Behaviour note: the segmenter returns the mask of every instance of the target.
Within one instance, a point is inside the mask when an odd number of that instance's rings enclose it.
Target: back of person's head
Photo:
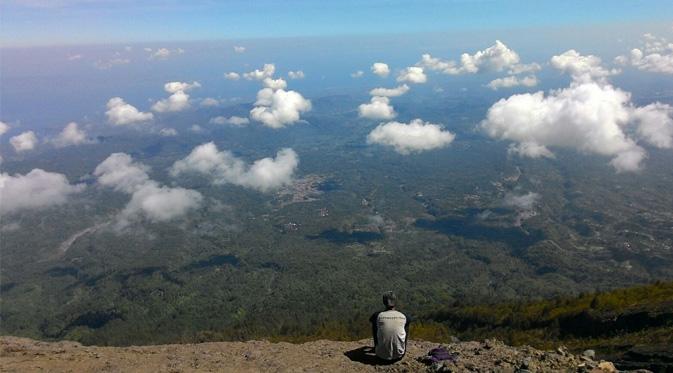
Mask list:
[[[397,302],[397,298],[395,294],[391,291],[390,291],[383,293],[383,304],[384,304],[386,308],[391,309],[395,307]]]

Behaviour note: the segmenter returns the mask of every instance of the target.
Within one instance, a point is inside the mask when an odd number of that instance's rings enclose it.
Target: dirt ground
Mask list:
[[[520,348],[509,347],[497,341],[473,342],[461,342],[443,345],[456,356],[455,361],[444,364],[427,365],[418,360],[439,344],[423,341],[409,341],[407,354],[403,360],[389,365],[379,364],[370,348],[371,340],[340,342],[322,340],[300,344],[282,343],[272,343],[267,341],[221,342],[193,344],[119,347],[84,346],[74,342],[42,342],[24,338],[10,337],[0,337],[0,371],[6,372],[245,372],[354,372],[481,371],[524,372],[545,371],[585,371],[604,372],[612,369],[597,370],[598,363],[585,358],[569,354],[562,350],[546,352],[526,347]]]

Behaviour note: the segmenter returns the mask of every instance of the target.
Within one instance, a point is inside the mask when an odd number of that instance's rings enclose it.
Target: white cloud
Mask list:
[[[196,146],[187,157],[174,163],[170,171],[171,175],[175,177],[187,173],[201,174],[210,178],[215,185],[232,184],[250,188],[264,192],[267,192],[292,183],[293,175],[297,168],[299,161],[297,154],[291,149],[287,148],[279,151],[274,158],[265,158],[257,160],[251,165],[246,165],[244,161],[234,156],[229,151],[219,151],[213,142]]]
[[[487,86],[492,89],[496,90],[500,88],[508,88],[518,86],[532,87],[538,85],[538,79],[532,75],[521,78],[513,75],[504,78],[500,78],[492,80]]]
[[[390,100],[386,97],[375,96],[371,98],[370,103],[364,104],[359,105],[359,116],[366,118],[373,119],[390,119],[395,118],[397,114],[394,109],[390,104]]]
[[[509,48],[503,43],[498,40],[497,39],[494,45],[482,51],[479,51],[472,55],[466,54],[461,55],[461,68],[467,72],[471,73],[475,73],[483,69],[493,71],[501,71],[519,63],[520,59],[517,53]]]
[[[266,78],[262,80],[263,84],[266,88],[270,88],[274,90],[283,89],[287,88],[287,83],[284,79],[280,78],[276,79],[268,78]]]
[[[162,128],[159,132],[159,134],[166,137],[170,137],[177,136],[178,134],[177,130],[176,130],[173,128]]]
[[[134,220],[144,217],[153,222],[169,221],[180,217],[197,208],[201,205],[203,198],[199,192],[179,187],[175,188],[162,186],[157,182],[150,179],[147,173],[149,168],[143,164],[134,162],[128,154],[122,153],[114,153],[96,167],[94,174],[98,179],[99,185],[112,188],[117,191],[132,195],[131,199],[118,217],[119,226],[124,227]]]
[[[247,49],[243,46],[234,46],[233,48],[236,54],[237,53],[244,53],[246,50]]]
[[[371,144],[379,144],[393,147],[399,154],[409,154],[415,152],[420,152],[448,146],[454,139],[456,135],[448,131],[443,130],[440,125],[424,122],[420,119],[414,119],[410,123],[390,122],[381,124],[371,131],[367,137],[367,142]]]
[[[148,112],[141,112],[133,106],[126,103],[121,97],[114,97],[109,100],[107,104],[108,111],[105,112],[108,119],[108,122],[114,125],[126,125],[149,121],[153,119],[153,114]]]
[[[193,89],[202,86],[197,82],[188,83],[184,82],[169,82],[164,85],[164,90],[171,94],[168,98],[157,101],[152,107],[152,110],[158,112],[176,112],[185,110],[190,108],[189,97],[190,97],[186,92]]]
[[[11,127],[7,124],[1,121],[0,122],[0,136],[4,135],[10,128]]]
[[[410,88],[406,83],[395,88],[389,89],[391,88],[375,88],[370,91],[370,95],[375,96],[393,97],[397,97],[402,95],[408,92]]]
[[[96,167],[94,174],[98,179],[98,184],[103,186],[112,188],[116,191],[122,192],[130,194],[137,190],[144,185],[151,182],[148,173],[149,167],[143,164],[133,162],[132,157],[124,153],[113,153]]]
[[[189,95],[182,91],[178,91],[167,98],[156,102],[152,107],[152,110],[156,112],[176,112],[185,110],[190,107],[189,100]]]
[[[510,148],[510,153],[533,157],[549,157],[554,154],[547,147],[567,147],[583,152],[613,157],[611,164],[617,171],[637,171],[646,156],[646,151],[628,136],[626,129],[629,125],[636,126],[636,130],[640,137],[651,144],[661,147],[670,147],[672,140],[671,110],[670,106],[657,103],[643,107],[635,107],[630,101],[630,94],[606,84],[595,82],[579,83],[575,82],[568,88],[552,91],[546,97],[543,92],[520,94],[499,101],[490,108],[486,119],[479,125],[490,137],[512,141],[518,144]]]
[[[542,68],[540,64],[536,63],[530,63],[528,64],[516,64],[510,67],[508,71],[508,74],[513,75],[515,75],[527,73],[534,73],[540,71]]]
[[[248,118],[236,116],[232,116],[228,118],[223,116],[216,116],[218,117],[211,118],[209,122],[209,123],[214,124],[223,125],[227,124],[237,126],[242,126],[246,125],[250,122]]]
[[[257,69],[253,71],[249,72],[243,74],[243,77],[248,80],[263,80],[266,78],[270,78],[274,76],[275,70],[275,64],[264,64],[262,71]]]
[[[521,210],[532,210],[536,202],[539,200],[540,196],[538,193],[530,192],[522,195],[518,195],[513,193],[507,193],[504,198],[503,203],[505,206],[514,207]]]
[[[164,48],[160,48],[155,51],[154,51],[150,48],[144,48],[145,51],[150,53],[150,59],[166,59],[173,55],[179,54],[183,54],[185,52],[184,49],[180,48],[172,49]]]
[[[361,78],[364,74],[364,72],[360,70],[357,71],[352,73],[349,75],[353,78]]]
[[[229,72],[224,74],[225,79],[230,80],[238,80],[240,79],[240,75],[238,73],[234,72]]]
[[[669,74],[673,74],[673,44],[664,38],[657,37],[649,33],[643,35],[644,41],[642,48],[635,48],[631,50],[628,56],[620,56],[615,59],[615,62],[624,65],[631,65],[641,70],[645,71]]]
[[[568,50],[560,55],[552,57],[550,61],[552,66],[564,72],[569,73],[574,81],[579,82],[604,81],[608,77],[619,73],[619,69],[608,69],[602,66],[602,62],[599,57],[592,55],[583,56],[574,50]]]
[[[219,100],[212,98],[208,97],[201,100],[200,105],[202,107],[214,107],[219,106],[220,103]]]
[[[305,75],[303,71],[301,70],[297,70],[299,71],[289,71],[288,73],[288,77],[291,79],[304,79],[305,77]]]
[[[295,91],[286,91],[282,89],[274,90],[270,88],[265,88],[258,91],[255,107],[250,112],[250,118],[272,128],[281,128],[299,121],[301,113],[311,110],[311,102],[303,97],[301,94]]]
[[[549,158],[555,158],[554,154],[545,146],[532,142],[523,142],[515,144],[510,144],[508,147],[508,155],[517,155],[521,157],[538,158],[544,157]]]
[[[195,124],[194,124],[190,127],[190,131],[194,133],[202,133],[205,131],[204,128],[199,125]]]
[[[68,55],[67,58],[68,61],[74,61],[79,60],[83,58],[82,54],[75,54],[71,55]]]
[[[656,53],[646,54],[638,48],[632,49],[629,56],[619,56],[615,61],[623,65],[629,64],[641,70],[645,71],[669,74],[673,74],[673,51],[670,51],[666,54]]]
[[[414,67],[408,67],[401,71],[398,76],[397,79],[398,82],[405,82],[419,84],[425,83],[427,80],[427,76],[426,76],[422,67],[412,66]]]
[[[83,130],[79,129],[77,122],[69,122],[64,128],[55,139],[51,140],[55,147],[65,147],[75,145],[83,144],[89,142],[86,134]]]
[[[27,131],[15,136],[10,138],[10,143],[14,148],[17,153],[33,150],[38,142],[37,137],[33,131]]]
[[[423,54],[421,57],[421,61],[416,64],[421,66],[433,71],[438,71],[445,74],[452,75],[456,75],[462,73],[461,69],[457,66],[455,61],[448,61],[442,60],[438,58],[433,57],[429,54]]]
[[[64,174],[48,172],[41,169],[34,169],[25,175],[17,174],[11,176],[6,173],[0,173],[0,215],[9,214],[20,210],[31,209],[37,209],[64,204],[70,195],[80,192],[86,187],[82,184],[76,185],[71,185]]]
[[[186,82],[172,81],[174,82],[169,82],[164,85],[164,90],[168,93],[173,94],[182,91],[186,92],[191,90],[195,88],[200,88],[201,84],[195,81],[191,83]]]
[[[637,127],[637,134],[644,140],[654,146],[661,148],[673,148],[673,108],[669,105],[658,102],[642,107],[635,108],[633,112],[633,119]]]
[[[371,72],[381,77],[386,77],[390,74],[390,69],[388,65],[384,63],[379,62],[375,62],[371,67]]]
[[[460,60],[460,64],[454,61],[447,61],[432,57],[429,53],[422,55],[421,61],[416,65],[428,68],[429,70],[438,71],[445,74],[454,75],[466,73],[476,73],[480,71],[502,71],[509,68],[513,70],[530,69],[535,68],[531,65],[519,65],[520,58],[517,53],[498,40],[497,39],[494,45],[471,55],[467,53],[462,54]]]

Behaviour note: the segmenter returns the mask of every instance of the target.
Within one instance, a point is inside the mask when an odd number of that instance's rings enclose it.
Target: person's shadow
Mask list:
[[[352,361],[357,362],[368,365],[388,365],[393,364],[398,361],[387,361],[383,359],[378,358],[374,352],[374,348],[369,346],[364,346],[356,349],[345,352],[344,355]]]

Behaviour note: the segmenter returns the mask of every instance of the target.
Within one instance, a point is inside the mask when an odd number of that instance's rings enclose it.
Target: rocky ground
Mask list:
[[[610,362],[594,361],[591,357],[569,354],[563,347],[553,351],[541,351],[528,347],[514,348],[492,339],[481,342],[459,342],[441,345],[456,359],[451,362],[428,364],[422,361],[429,351],[439,344],[423,341],[409,341],[407,355],[402,361],[388,365],[378,364],[370,348],[371,340],[344,342],[321,340],[302,344],[276,343],[261,341],[119,347],[84,346],[74,342],[42,342],[24,338],[10,337],[0,337],[0,372],[224,372],[384,372],[553,372],[615,372],[614,366]]]

